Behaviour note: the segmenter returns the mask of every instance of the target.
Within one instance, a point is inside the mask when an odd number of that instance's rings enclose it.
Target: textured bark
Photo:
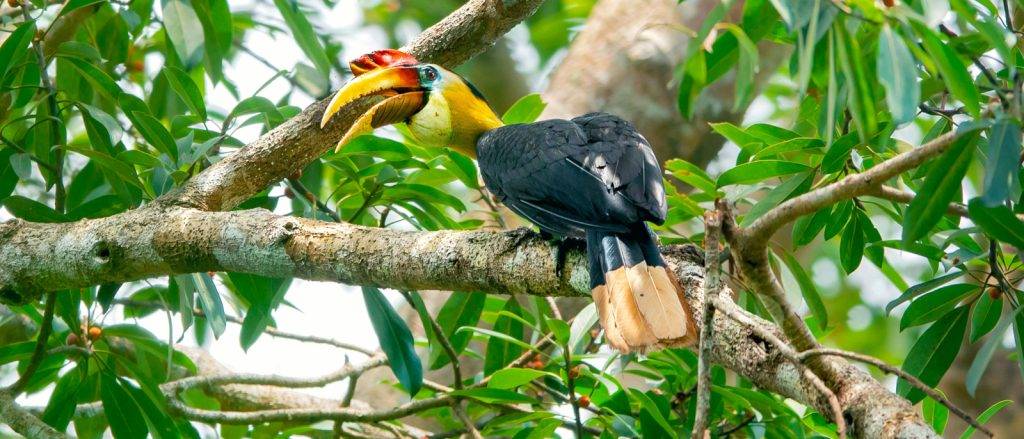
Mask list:
[[[4,300],[31,300],[48,287],[62,289],[176,273],[215,271],[230,271],[256,273],[274,277],[293,277],[404,289],[480,290],[495,293],[519,293],[541,295],[588,295],[586,264],[580,252],[571,253],[561,280],[554,275],[552,248],[539,238],[520,232],[404,232],[278,216],[266,211],[206,212],[184,208],[143,209],[111,217],[68,224],[41,224],[11,221],[0,227],[0,277]],[[711,359],[762,387],[802,402],[826,413],[829,407],[793,365],[755,336],[750,328],[716,314]],[[929,437],[927,428],[908,403],[889,392],[866,373],[841,360],[828,360],[834,373],[825,377],[852,418],[853,431],[862,437]],[[688,247],[668,247],[664,253],[682,280],[696,318],[701,319],[703,261]],[[782,337],[778,327],[748,314],[749,319]]]
[[[594,7],[585,27],[574,40],[565,59],[554,71],[543,97],[549,104],[541,118],[567,118],[598,110],[620,115],[633,122],[649,141],[661,160],[680,157],[702,166],[714,158],[725,139],[710,130],[709,122],[741,122],[747,108],[733,109],[736,76],[731,72],[704,90],[695,107],[693,120],[684,120],[677,108],[678,83],[674,79],[676,69],[684,60],[688,45],[693,43],[689,30],[699,29],[711,9],[718,4],[718,0],[692,0],[680,3],[676,0],[601,0]],[[757,82],[762,85],[788,55],[788,46],[764,43],[759,45],[760,67]],[[731,16],[738,21],[743,2],[736,2]]]
[[[57,431],[33,415],[16,404],[13,398],[4,391],[0,391],[0,423],[8,425],[11,429],[27,438],[37,439],[66,438],[67,436]]]

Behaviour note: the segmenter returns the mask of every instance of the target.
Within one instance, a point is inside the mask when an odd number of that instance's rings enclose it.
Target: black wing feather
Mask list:
[[[648,143],[628,122],[609,114],[593,113],[571,120],[550,120],[530,124],[505,126],[485,134],[478,143],[478,159],[484,180],[488,188],[515,211],[552,233],[564,235],[579,230],[592,229],[625,233],[633,223],[646,220],[661,224],[666,216],[665,194],[659,165]]]

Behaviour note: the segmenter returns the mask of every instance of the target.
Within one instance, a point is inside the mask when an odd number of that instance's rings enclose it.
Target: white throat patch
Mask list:
[[[452,138],[454,132],[451,122],[451,114],[448,102],[439,90],[435,90],[430,93],[426,106],[410,118],[408,125],[411,131],[418,141],[428,146],[441,147],[448,146]]]

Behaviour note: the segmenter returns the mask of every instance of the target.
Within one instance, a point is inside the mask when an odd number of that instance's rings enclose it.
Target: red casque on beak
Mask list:
[[[369,71],[379,68],[402,66],[412,66],[420,63],[415,57],[410,54],[394,49],[382,49],[363,55],[349,63],[350,68],[354,76],[358,76]]]
[[[325,126],[332,116],[351,103],[364,97],[379,96],[386,98],[357,119],[338,143],[336,150],[340,150],[344,145],[357,136],[370,132],[375,128],[404,121],[423,108],[426,103],[427,95],[420,83],[417,61],[413,56],[394,49],[387,49],[373,52],[362,56],[351,62],[350,66],[355,77],[337,93],[326,108],[321,121],[321,127]]]

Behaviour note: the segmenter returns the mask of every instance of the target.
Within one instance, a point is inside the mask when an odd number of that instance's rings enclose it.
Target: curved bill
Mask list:
[[[356,77],[343,87],[333,98],[326,109],[321,120],[321,129],[340,110],[347,105],[363,97],[374,95],[392,96],[413,91],[421,91],[419,80],[418,70],[411,66],[401,66],[369,71]]]
[[[427,97],[424,91],[416,91],[396,95],[388,98],[376,104],[368,111],[359,117],[348,130],[336,146],[335,152],[340,151],[349,141],[362,134],[369,133],[376,128],[405,121],[422,109],[426,102]]]

